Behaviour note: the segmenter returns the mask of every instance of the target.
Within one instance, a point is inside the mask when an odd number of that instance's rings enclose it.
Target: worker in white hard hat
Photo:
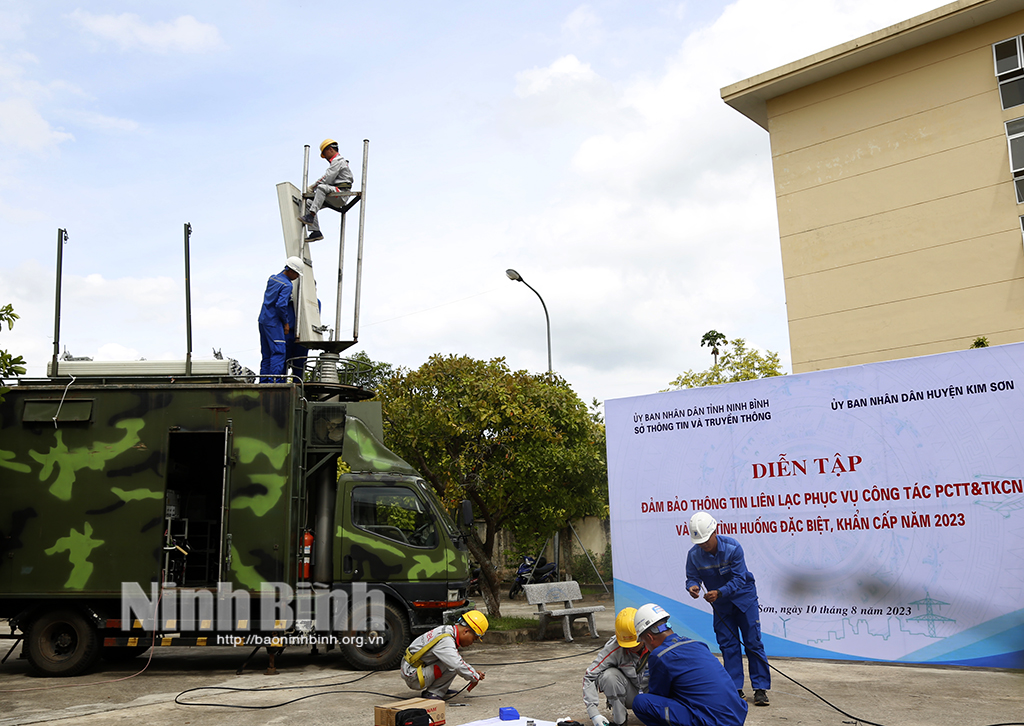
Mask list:
[[[260,379],[262,383],[283,382],[286,373],[288,344],[295,338],[295,311],[292,303],[293,281],[299,278],[304,268],[304,263],[299,257],[288,257],[282,271],[271,276],[268,280],[263,303],[258,320],[262,355],[260,371]]]
[[[686,587],[693,599],[699,597],[702,584],[705,590],[704,599],[713,607],[714,629],[726,670],[732,678],[740,697],[744,697],[743,689],[744,675],[740,638],[746,651],[750,679],[756,706],[769,706],[767,692],[770,688],[770,672],[761,634],[758,599],[754,577],[747,569],[742,548],[735,539],[717,534],[717,521],[708,512],[697,512],[691,517],[689,531],[693,545],[687,554],[686,575]]]
[[[627,719],[627,709],[631,709],[636,696],[645,690],[647,678],[646,667],[646,650],[636,637],[634,622],[636,608],[628,607],[619,612],[615,621],[615,636],[609,639],[592,662],[583,677],[583,700],[594,726],[623,726]],[[612,714],[611,721],[600,713],[599,693],[604,693]]]
[[[647,692],[638,694],[633,701],[633,713],[647,726],[743,726],[748,710],[747,702],[740,698],[723,666],[704,643],[679,636],[670,628],[668,612],[657,604],[649,603],[639,607],[635,616],[635,627],[640,643],[650,651],[647,663],[649,672]]]
[[[332,139],[325,139],[320,146],[321,157],[330,165],[324,175],[307,188],[307,195],[312,195],[312,201],[308,201],[305,213],[298,218],[307,226],[309,233],[305,241],[312,242],[323,238],[317,219],[317,213],[329,200],[334,207],[341,207],[349,200],[353,179],[348,161],[340,155],[338,143]]]
[[[462,614],[456,624],[435,627],[411,642],[401,663],[400,672],[403,679],[410,688],[421,691],[421,697],[434,699],[447,700],[459,692],[448,688],[457,675],[469,681],[468,690],[472,690],[485,676],[463,660],[459,650],[483,638],[489,626],[486,616],[478,610],[471,610]]]

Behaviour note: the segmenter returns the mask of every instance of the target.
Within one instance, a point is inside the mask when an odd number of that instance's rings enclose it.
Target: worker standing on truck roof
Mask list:
[[[258,319],[262,357],[260,371],[260,379],[262,383],[272,383],[283,382],[283,377],[286,373],[288,343],[295,340],[295,328],[296,318],[292,301],[293,281],[301,276],[304,264],[300,258],[292,256],[287,259],[283,270],[268,279],[263,305]]]
[[[647,681],[646,664],[647,650],[637,640],[634,623],[636,609],[631,607],[620,610],[615,621],[615,636],[609,639],[592,662],[583,677],[583,700],[594,726],[609,726],[609,720],[599,712],[599,694],[604,693],[612,712],[612,726],[624,726],[627,719],[627,709],[632,709],[634,697],[645,690]]]
[[[328,169],[322,177],[308,187],[307,194],[313,194],[312,202],[307,202],[307,212],[299,217],[300,221],[307,226],[309,233],[305,241],[310,242],[323,239],[317,219],[317,213],[328,200],[339,207],[348,200],[348,195],[343,193],[351,191],[353,177],[347,160],[340,155],[337,142],[332,139],[326,139],[320,145],[321,155],[329,164]]]
[[[647,726],[743,726],[748,710],[747,703],[737,694],[730,677],[706,644],[676,635],[668,624],[669,614],[659,605],[648,603],[639,608],[635,617],[635,629],[642,644],[650,651],[648,692],[636,695],[633,702],[633,713]]]
[[[410,645],[401,664],[400,672],[405,683],[414,690],[422,690],[421,697],[426,698],[446,700],[458,692],[447,688],[458,674],[470,682],[470,691],[484,678],[484,673],[477,671],[464,661],[459,652],[460,648],[467,647],[483,637],[488,628],[488,621],[484,614],[476,610],[470,610],[463,614],[455,625],[443,625],[434,628],[415,639]]]
[[[769,706],[769,700],[766,692],[770,687],[770,673],[764,646],[761,639],[758,599],[754,577],[746,568],[742,547],[735,539],[717,535],[717,521],[708,512],[697,512],[690,519],[690,537],[694,546],[688,551],[686,567],[686,586],[692,598],[698,599],[702,582],[706,591],[704,599],[712,605],[714,629],[726,670],[732,678],[739,694],[743,698],[744,671],[740,643],[741,637],[746,653],[755,706]]]

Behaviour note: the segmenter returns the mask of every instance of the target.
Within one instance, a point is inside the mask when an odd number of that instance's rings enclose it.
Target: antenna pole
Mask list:
[[[365,215],[368,160],[368,153],[369,139],[363,139],[363,154],[359,217],[358,246],[355,291],[353,335],[353,341],[358,341],[358,336],[361,290],[361,277],[363,257],[364,227],[364,219]]]
[[[192,360],[191,361],[192,347],[191,312],[190,301],[190,238],[192,231],[190,223],[184,223],[184,250],[185,272],[185,301],[187,344],[187,349],[185,365],[185,377],[191,376]]]
[[[51,369],[51,377],[57,377],[58,373],[59,339],[60,321],[61,297],[62,275],[62,245],[68,241],[68,235],[65,229],[58,229],[57,236],[56,294],[55,301],[54,344]]]

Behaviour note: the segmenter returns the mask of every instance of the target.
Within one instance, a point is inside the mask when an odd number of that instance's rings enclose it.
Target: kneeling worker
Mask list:
[[[484,614],[476,610],[470,610],[462,615],[456,625],[444,625],[436,627],[415,639],[407,650],[400,669],[404,681],[411,689],[422,690],[421,697],[445,700],[458,692],[447,689],[457,674],[470,681],[469,690],[473,689],[485,674],[477,671],[464,661],[459,652],[461,648],[471,645],[483,636],[488,628],[488,621]]]
[[[651,652],[648,659],[649,677],[648,692],[637,695],[633,702],[633,713],[647,726],[743,726],[749,706],[739,696],[729,675],[704,643],[681,637],[673,632],[668,623],[669,614],[661,607],[650,602],[639,608],[635,617],[635,628],[641,643]]]
[[[647,678],[646,671],[646,649],[637,640],[634,623],[636,608],[625,608],[616,616],[615,627],[616,635],[608,640],[585,673],[583,680],[583,699],[593,726],[609,726],[609,720],[599,712],[599,693],[604,693],[612,709],[612,726],[623,726],[627,719],[627,710],[633,707],[634,698],[645,690]]]

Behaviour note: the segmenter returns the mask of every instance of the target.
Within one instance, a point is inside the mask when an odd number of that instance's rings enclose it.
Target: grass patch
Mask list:
[[[513,617],[502,617],[498,618],[488,618],[489,628],[498,631],[504,631],[525,628],[535,628],[537,625],[537,620],[533,618]]]

